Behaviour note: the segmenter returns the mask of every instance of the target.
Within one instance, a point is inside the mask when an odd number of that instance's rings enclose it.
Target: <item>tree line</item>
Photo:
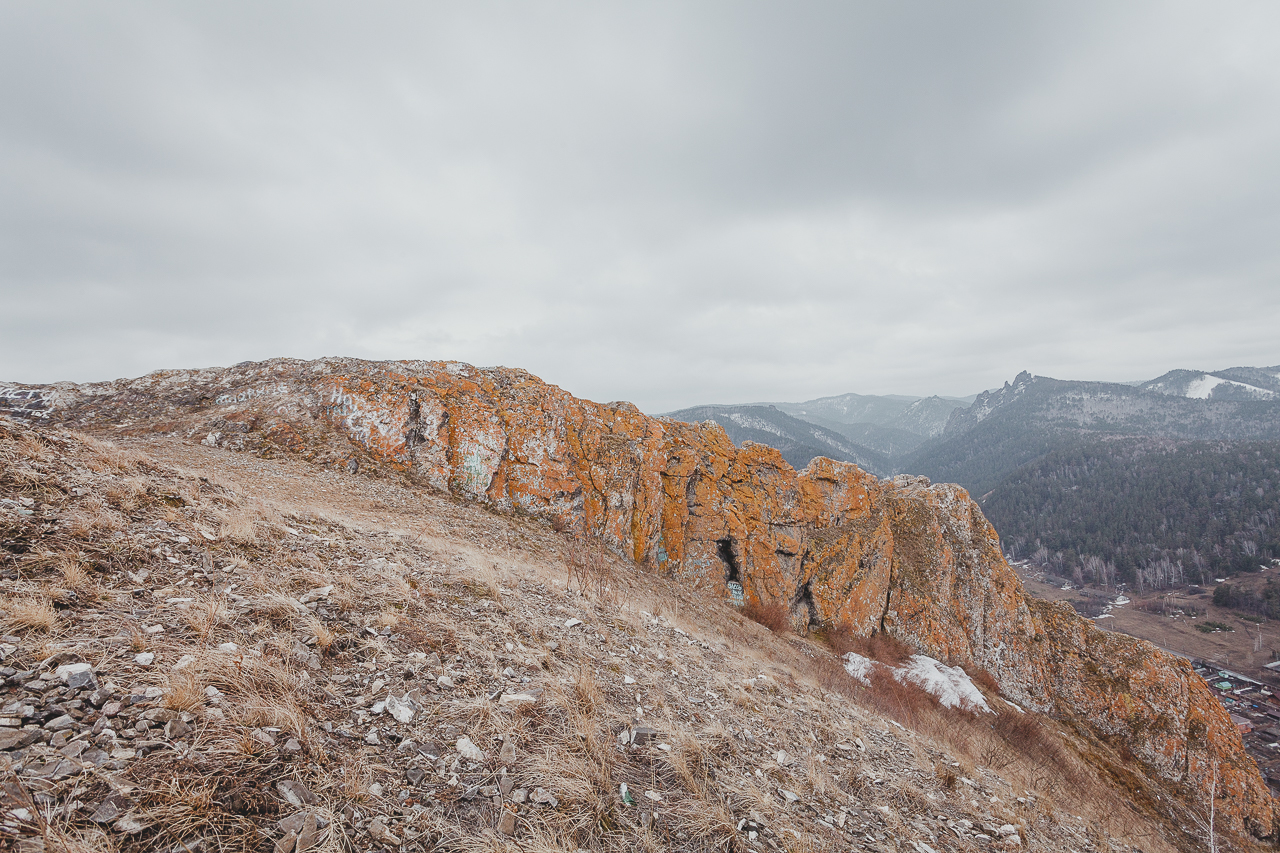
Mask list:
[[[1014,471],[981,500],[982,508],[1001,535],[1006,553],[1015,558],[1027,558],[1062,576],[1107,587],[1124,582],[1139,590],[1162,589],[1253,571],[1280,555],[1280,441],[1226,442],[1109,437],[1085,439],[1063,445]]]

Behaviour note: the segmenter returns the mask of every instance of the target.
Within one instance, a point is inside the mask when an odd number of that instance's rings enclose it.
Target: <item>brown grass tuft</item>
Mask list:
[[[219,535],[221,539],[238,544],[247,545],[255,544],[258,540],[258,526],[260,515],[248,508],[241,507],[223,514]]]
[[[53,631],[57,624],[57,614],[51,602],[46,598],[25,597],[11,600],[4,605],[3,624],[7,633],[14,633],[23,631],[48,633]]]
[[[170,674],[163,699],[164,706],[170,709],[180,711],[196,711],[204,706],[205,698],[202,685],[196,668],[197,664],[191,664],[184,668]]]

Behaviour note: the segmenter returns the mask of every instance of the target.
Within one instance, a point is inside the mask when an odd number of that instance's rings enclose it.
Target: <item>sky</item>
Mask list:
[[[281,356],[444,359],[524,368],[584,398],[631,401],[653,413],[701,403],[805,399],[848,392],[962,396],[1000,385],[1022,370],[1064,379],[1150,379],[1168,370],[1280,365],[1280,3],[1084,2],[478,2],[0,2],[0,379],[13,382],[93,381]]]

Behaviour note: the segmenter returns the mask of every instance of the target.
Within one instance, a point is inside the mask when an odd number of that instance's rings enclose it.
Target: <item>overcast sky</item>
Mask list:
[[[999,385],[1022,369],[1062,378],[1132,380],[1174,369],[1280,364],[1280,3],[775,2],[555,3],[13,2],[0,3],[0,380],[94,380],[280,356],[450,359],[522,367],[585,398],[633,401],[650,413],[698,403],[802,399],[845,392],[965,395]]]

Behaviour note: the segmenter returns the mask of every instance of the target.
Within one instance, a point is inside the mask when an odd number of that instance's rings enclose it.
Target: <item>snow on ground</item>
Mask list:
[[[1207,399],[1214,388],[1223,383],[1225,380],[1205,374],[1198,379],[1192,381],[1188,384],[1185,396],[1189,398],[1202,399]]]
[[[915,683],[936,698],[943,707],[960,707],[969,710],[991,712],[982,694],[960,666],[950,667],[930,657],[918,654],[911,657],[908,663],[900,667],[892,667],[872,660],[856,653],[850,652],[844,656],[846,672],[864,684],[870,685],[869,675],[878,667],[886,668],[897,681]]]
[[[1213,389],[1222,384],[1229,384],[1238,386],[1246,389],[1257,396],[1266,398],[1276,396],[1274,392],[1236,381],[1223,379],[1211,375],[1205,374],[1199,378],[1190,382],[1185,393],[1186,398],[1208,399]]]

